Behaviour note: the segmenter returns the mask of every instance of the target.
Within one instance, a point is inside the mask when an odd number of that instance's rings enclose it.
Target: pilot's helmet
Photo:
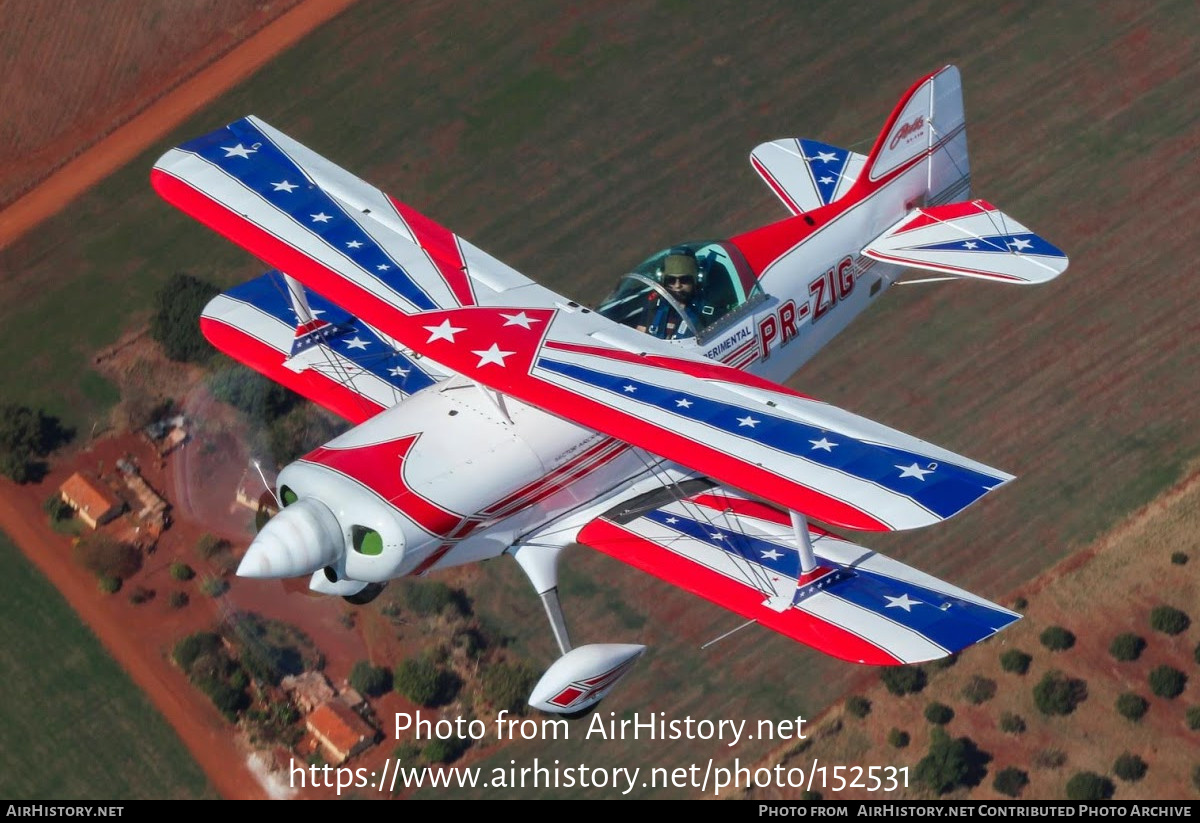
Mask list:
[[[698,274],[698,266],[695,256],[689,253],[673,252],[666,257],[663,264],[662,277],[664,284],[669,284],[672,280],[682,278],[690,278],[694,283]]]

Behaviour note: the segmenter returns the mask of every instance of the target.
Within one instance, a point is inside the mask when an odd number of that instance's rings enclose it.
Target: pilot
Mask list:
[[[695,336],[700,315],[697,304],[699,268],[694,253],[687,249],[674,250],[664,259],[661,280],[669,295],[684,309],[686,322],[681,322],[680,316],[673,306],[656,291],[650,293],[650,300],[636,329],[661,339],[667,340],[688,338]]]

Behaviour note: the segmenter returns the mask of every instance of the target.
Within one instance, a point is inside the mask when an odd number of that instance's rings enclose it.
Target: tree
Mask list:
[[[168,604],[171,609],[180,609],[186,606],[189,602],[189,598],[186,592],[180,591],[172,591],[168,596]]]
[[[997,773],[993,783],[994,788],[1000,793],[1010,797],[1018,797],[1029,781],[1028,774],[1017,767],[1008,767]]]
[[[462,685],[460,680],[454,673],[444,669],[426,658],[404,660],[394,670],[393,685],[394,689],[418,705],[432,707],[443,705],[454,699]]]
[[[1118,698],[1116,702],[1116,708],[1121,715],[1130,720],[1136,722],[1140,721],[1148,709],[1148,702],[1142,697],[1134,693],[1123,693]]]
[[[1171,562],[1176,565],[1185,565],[1188,561],[1189,557],[1187,553],[1183,552],[1174,552],[1171,556]]]
[[[864,718],[870,713],[871,707],[871,701],[860,695],[853,695],[846,699],[846,708],[848,713],[855,717],[860,719]]]
[[[881,673],[881,680],[891,694],[898,696],[920,692],[926,684],[927,678],[924,671],[920,666],[913,665],[886,667]]]
[[[1001,666],[1004,671],[1021,675],[1026,674],[1032,660],[1032,656],[1024,652],[1017,649],[1008,649],[1000,657]]]
[[[204,306],[220,292],[215,286],[187,274],[175,273],[158,292],[155,299],[155,312],[151,320],[151,335],[163,348],[166,355],[172,360],[184,362],[202,362],[212,355],[212,349],[200,332],[199,318]]]
[[[528,698],[538,678],[537,673],[524,663],[513,664],[501,662],[487,667],[483,673],[481,682],[484,699],[498,712],[505,709],[514,714],[525,714]]]
[[[464,592],[454,589],[443,583],[435,581],[427,583],[413,583],[405,588],[405,601],[408,608],[419,615],[428,617],[448,612],[455,616],[468,616],[471,612],[470,604]]]
[[[43,505],[43,510],[49,517],[52,523],[58,523],[69,519],[74,515],[74,511],[70,505],[66,503],[58,493],[54,493],[46,499]]]
[[[1149,682],[1151,689],[1156,696],[1172,699],[1181,694],[1186,686],[1188,678],[1183,672],[1165,664],[1157,667],[1149,673]]]
[[[910,737],[909,733],[898,728],[893,728],[889,731],[887,740],[890,745],[897,749],[906,748],[910,742]]]
[[[942,703],[934,701],[928,704],[924,711],[924,717],[930,723],[940,726],[946,725],[954,718],[954,712],[950,707]]]
[[[21,484],[38,481],[45,475],[46,467],[41,459],[71,438],[74,432],[63,427],[58,419],[40,410],[17,404],[3,403],[0,407],[0,473]]]
[[[1040,641],[1044,647],[1052,651],[1063,651],[1071,649],[1075,643],[1075,637],[1073,633],[1061,626],[1051,626],[1042,632],[1040,636]]]
[[[1200,730],[1200,706],[1193,706],[1188,708],[1185,717],[1188,728],[1193,731]]]
[[[1033,692],[1036,705],[1044,715],[1066,715],[1072,713],[1079,703],[1086,699],[1087,689],[1085,681],[1068,677],[1057,671],[1050,671],[1045,674],[1043,678],[1034,688]]]
[[[422,757],[428,764],[445,764],[453,762],[459,758],[471,744],[470,739],[460,738],[451,738],[447,739],[436,739],[429,742],[422,751]]]
[[[1001,714],[999,722],[999,727],[1001,731],[1010,734],[1020,734],[1026,732],[1026,723],[1023,717],[1017,714],[1006,711]]]
[[[986,772],[984,767],[991,757],[977,748],[976,743],[965,737],[951,739],[941,727],[934,727],[931,734],[931,742],[928,754],[915,766],[914,777],[936,794],[943,794],[960,785],[977,785]]]
[[[1169,635],[1176,635],[1186,631],[1190,624],[1190,617],[1183,611],[1168,605],[1160,605],[1153,609],[1151,615],[1151,624],[1154,629]]]
[[[385,667],[372,665],[369,661],[362,660],[355,663],[349,675],[350,685],[359,692],[368,696],[376,697],[392,689],[392,679],[391,672]]]
[[[1127,662],[1137,660],[1146,646],[1146,641],[1141,637],[1132,633],[1124,633],[1114,638],[1109,648],[1110,655],[1118,661]]]
[[[1111,798],[1115,788],[1111,780],[1091,772],[1078,772],[1067,781],[1066,792],[1068,800],[1082,801],[1091,800],[1103,800]]]
[[[963,688],[962,695],[969,702],[974,705],[979,705],[993,698],[997,690],[997,685],[994,680],[978,675],[974,675]]]
[[[109,576],[123,578],[128,578],[140,569],[142,560],[140,551],[136,547],[118,540],[102,532],[94,532],[81,539],[74,549],[75,560],[87,570],[100,577]]]
[[[221,637],[213,632],[200,632],[185,637],[178,641],[173,649],[172,656],[176,663],[185,673],[189,673],[195,661],[204,655],[213,653],[221,647]]]
[[[1148,769],[1147,763],[1136,754],[1125,752],[1117,758],[1112,769],[1115,775],[1126,782],[1135,782],[1141,780],[1145,775]]]
[[[182,562],[173,562],[170,567],[169,571],[172,578],[178,581],[185,582],[192,579],[196,574],[190,565]]]

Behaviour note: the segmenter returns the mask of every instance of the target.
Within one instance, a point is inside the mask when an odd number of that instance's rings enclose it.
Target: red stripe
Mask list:
[[[664,548],[649,540],[607,520],[598,517],[581,530],[577,540],[602,552],[807,645],[843,660],[872,665],[895,665],[904,662],[854,633],[795,608],[790,608],[781,613],[763,606],[764,594],[756,589],[735,581]]]
[[[628,450],[629,445],[609,438],[568,463],[545,476],[534,481],[479,513],[486,518],[506,515],[514,510],[539,502],[547,497],[604,466]],[[591,461],[601,449],[611,449],[611,453],[603,455],[601,459],[581,465],[581,461]]]
[[[883,253],[873,249],[863,251],[869,256],[886,261],[895,262],[905,266],[949,273],[992,278],[1023,283],[1029,283],[1027,279],[995,272],[959,267],[946,264],[914,260]]]
[[[790,514],[776,507],[758,501],[730,495],[718,489],[689,497],[688,500],[697,504],[720,512],[729,511],[736,515],[751,517],[782,525],[791,526]],[[809,530],[819,536],[826,536],[842,539],[841,537],[809,523]]]
[[[471,306],[476,304],[456,234],[408,205],[388,196],[388,198],[414,235],[419,246],[428,254],[461,306]]]
[[[804,210],[792,199],[786,190],[774,177],[763,164],[762,165],[756,157],[752,156],[751,161],[752,165],[764,180],[775,192],[784,203],[787,208],[795,215],[801,214]]]
[[[962,217],[967,217],[991,211],[998,211],[995,206],[984,200],[978,199],[920,209],[913,218],[892,232],[892,236],[911,231],[928,225],[944,223]]]
[[[297,372],[282,366],[287,355],[238,328],[209,317],[201,317],[200,326],[203,334],[215,347],[273,380],[355,424],[361,423],[382,411],[385,407],[339,382],[313,369]]]

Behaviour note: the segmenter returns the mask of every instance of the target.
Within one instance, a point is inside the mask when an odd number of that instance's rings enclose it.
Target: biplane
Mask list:
[[[1067,268],[1065,253],[983,199],[972,199],[960,73],[950,65],[917,81],[902,98],[866,155],[807,139],[779,139],[754,148],[749,161],[790,213],[780,221],[722,240],[685,242],[653,254],[622,277],[608,300],[589,308],[538,284],[252,115],[167,152],[152,169],[153,186],[165,199],[274,267],[212,300],[199,322],[214,346],[356,425],[282,470],[275,489],[283,508],[251,542],[237,573],[254,578],[309,576],[312,590],[367,603],[390,580],[511,554],[540,595],[562,655],[536,686],[529,702],[548,712],[586,711],[607,693],[645,649],[636,643],[572,647],[557,594],[558,557],[571,544],[590,546],[832,656],[862,664],[891,665],[938,659],[986,639],[1020,615],[852,542],[834,530],[877,531],[921,528],[946,520],[1013,479],[1011,475],[798,392],[782,382],[911,269],[1017,285],[1047,282]]]

